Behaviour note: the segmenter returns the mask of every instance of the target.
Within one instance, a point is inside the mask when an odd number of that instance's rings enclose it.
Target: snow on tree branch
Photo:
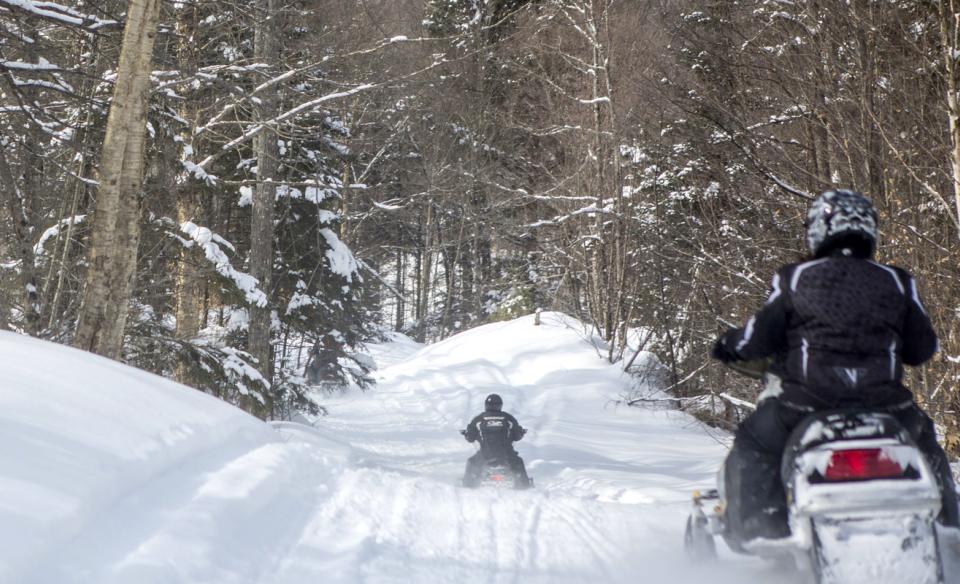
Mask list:
[[[609,206],[600,208],[595,205],[590,205],[567,214],[549,219],[539,220],[533,223],[525,225],[528,228],[535,228],[545,226],[551,226],[561,224],[572,218],[586,214],[616,214],[615,210]]]
[[[39,256],[44,254],[44,244],[50,239],[58,236],[62,228],[67,226],[80,224],[86,219],[86,215],[78,215],[76,216],[63,219],[53,226],[45,230],[34,247],[34,253]]]
[[[189,236],[192,241],[184,243],[196,243],[203,249],[205,256],[214,266],[218,273],[234,282],[238,289],[244,293],[247,302],[262,307],[267,306],[267,296],[259,287],[259,283],[257,279],[250,275],[235,269],[227,256],[220,247],[223,246],[233,249],[231,244],[209,229],[188,221],[180,224],[180,230]]]
[[[20,61],[0,61],[0,68],[11,70],[26,71],[59,71],[63,70],[59,66],[52,64],[44,58],[40,57],[37,63],[31,63]]]
[[[344,277],[348,282],[352,282],[354,277],[360,278],[359,270],[360,266],[358,262],[350,250],[330,228],[323,228],[319,231],[326,241],[330,248],[325,254],[330,263],[331,270],[335,273]]]
[[[66,6],[52,2],[31,0],[0,0],[0,8],[5,8],[9,10],[22,12],[46,19],[73,26],[80,26],[92,30],[97,30],[104,27],[118,24],[117,21],[101,19],[95,16],[81,13]]]
[[[255,137],[265,128],[285,121],[304,111],[309,110],[325,102],[344,97],[350,96],[377,87],[372,84],[362,84],[347,91],[331,93],[296,106],[270,120],[258,124],[241,135],[221,147],[221,152],[227,152]],[[198,169],[205,169],[218,158],[217,153],[209,156],[198,165]]]
[[[242,379],[248,379],[270,389],[271,383],[249,362],[255,359],[248,353],[228,347],[222,347],[218,349],[227,357],[220,363],[242,395],[251,395],[259,401],[265,403],[264,397],[260,392],[247,387]]]

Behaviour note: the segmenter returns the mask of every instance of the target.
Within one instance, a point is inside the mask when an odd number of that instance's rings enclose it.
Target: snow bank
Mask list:
[[[252,417],[212,397],[155,376],[82,351],[0,331],[0,366],[4,372],[4,382],[0,387],[0,438],[4,445],[0,458],[0,582],[26,582],[33,569],[56,562],[57,558],[85,528],[122,499],[140,491],[172,469],[199,457],[214,458],[277,439],[277,434]]]

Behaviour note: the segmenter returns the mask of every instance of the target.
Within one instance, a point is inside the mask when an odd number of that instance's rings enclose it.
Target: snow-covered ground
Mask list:
[[[537,327],[531,317],[484,326],[424,348],[400,336],[370,350],[381,367],[376,388],[327,401],[330,414],[310,427],[291,423],[264,424],[211,397],[148,374],[76,350],[0,332],[0,365],[5,373],[0,392],[0,461],[0,582],[45,584],[274,583],[608,583],[633,582],[683,584],[785,581],[760,562],[730,558],[712,566],[690,566],[681,551],[683,525],[692,489],[709,485],[725,450],[724,439],[679,412],[613,406],[629,381],[600,357],[576,321],[550,312]],[[473,448],[457,432],[478,412],[490,392],[502,394],[506,407],[530,432],[517,446],[537,484],[529,491],[466,490],[456,485]]]

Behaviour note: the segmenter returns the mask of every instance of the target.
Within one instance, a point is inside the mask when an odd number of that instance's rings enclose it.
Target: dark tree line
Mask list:
[[[316,402],[315,386],[342,387],[368,381],[360,345],[381,330],[397,329],[429,342],[482,323],[551,308],[577,315],[608,340],[607,358],[628,367],[639,348],[656,353],[677,396],[751,395],[741,380],[706,362],[707,348],[725,321],[739,321],[760,303],[776,266],[803,256],[802,217],[811,196],[835,185],[863,190],[879,205],[883,224],[880,257],[914,271],[942,340],[942,353],[909,382],[946,427],[951,448],[958,448],[957,410],[960,206],[959,8],[949,0],[776,1],[772,0],[197,0],[161,4],[150,71],[142,186],[119,193],[132,206],[137,245],[119,250],[133,262],[125,311],[117,356],[276,417]],[[116,96],[123,32],[134,2],[0,2],[0,186],[3,228],[0,246],[0,327],[80,345],[98,244],[92,229],[105,211],[105,131]]]

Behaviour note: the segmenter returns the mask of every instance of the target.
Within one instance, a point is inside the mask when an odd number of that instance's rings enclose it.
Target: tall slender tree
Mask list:
[[[275,119],[279,110],[279,97],[276,91],[271,91],[262,97],[257,108],[259,130],[254,147],[257,164],[257,183],[253,199],[250,236],[250,272],[263,290],[269,290],[272,282],[274,259],[274,213],[277,195],[278,147],[278,134]],[[255,59],[271,67],[279,62],[281,48],[280,39],[281,34],[279,0],[257,0],[256,9],[258,20],[255,43]],[[272,375],[271,316],[272,306],[268,304],[250,306],[250,319],[248,333],[248,352],[257,359],[257,366],[264,378],[270,379]],[[269,412],[270,404],[263,404],[263,410],[258,407],[252,408],[262,413]]]
[[[74,345],[111,358],[120,356],[137,262],[140,231],[140,202],[142,194],[148,101],[154,48],[160,10],[160,0],[132,0],[129,6],[115,85],[101,158],[97,204],[88,254],[89,265]]]

